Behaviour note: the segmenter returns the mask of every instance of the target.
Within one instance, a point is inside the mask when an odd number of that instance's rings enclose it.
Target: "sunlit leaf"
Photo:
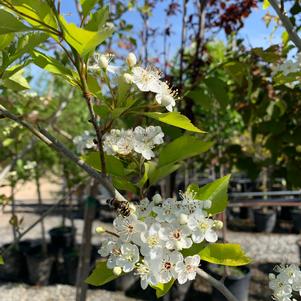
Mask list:
[[[106,40],[110,36],[112,35],[113,31],[112,29],[104,29],[100,31],[89,31],[85,29],[78,27],[72,23],[67,23],[63,17],[60,19],[64,29],[64,33],[67,43],[71,46],[77,51],[79,55],[84,56],[89,53],[94,51],[96,47]]]
[[[85,280],[85,283],[95,286],[101,286],[119,277],[112,273],[114,272],[112,270],[112,269],[107,268],[106,261],[98,261],[96,264],[96,266],[89,277]]]
[[[201,130],[192,124],[190,120],[185,116],[179,113],[180,112],[161,113],[157,112],[153,113],[154,112],[150,112],[148,113],[144,113],[142,114],[146,116],[154,119],[167,124],[184,129],[188,131],[200,133],[204,133],[205,132]]]
[[[185,135],[181,137],[164,146],[160,153],[159,158],[159,164],[160,166],[183,160],[197,155],[207,151],[213,144],[212,142],[205,142],[194,136]]]
[[[221,178],[205,185],[205,186],[198,188],[198,187],[194,185],[190,185],[187,190],[192,190],[196,193],[195,198],[201,200],[211,200],[212,204],[212,206],[208,209],[206,209],[207,212],[211,214],[216,214],[222,212],[223,212],[227,205],[228,201],[228,196],[227,191],[229,183],[230,178],[231,174]]]
[[[252,260],[248,257],[247,257],[239,244],[230,244],[216,243],[212,243],[214,244],[209,244],[203,249],[199,253],[201,259],[208,262],[217,264],[221,265],[234,266],[239,266],[249,264]]]
[[[176,280],[172,279],[167,283],[163,284],[164,283],[158,283],[156,286],[152,285],[151,286],[152,288],[156,290],[156,297],[159,298],[163,297],[171,288],[174,283],[174,281]]]
[[[0,21],[1,19],[0,26],[0,34],[4,34],[16,32],[22,32],[26,31],[31,30],[28,26],[25,25],[14,16],[8,12],[2,9],[0,9]]]

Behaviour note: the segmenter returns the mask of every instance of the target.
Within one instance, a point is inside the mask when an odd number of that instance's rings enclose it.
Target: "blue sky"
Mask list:
[[[250,16],[245,21],[245,25],[239,32],[238,36],[244,39],[245,43],[248,48],[253,47],[263,47],[265,48],[271,45],[280,43],[282,30],[281,28],[273,32],[274,27],[273,23],[267,28],[263,20],[264,15],[268,12],[273,15],[274,14],[273,9],[263,10],[260,3],[260,7],[254,9]],[[169,45],[169,58],[171,59],[179,48],[180,44],[181,22],[180,17],[172,17],[169,21],[172,25],[172,30],[173,34],[168,43]],[[164,27],[165,17],[164,9],[169,1],[159,2],[149,22],[151,27],[158,27],[162,29]],[[78,23],[78,15],[73,0],[66,0],[61,2],[61,12],[67,20],[69,22]],[[125,14],[124,19],[128,22],[134,25],[132,32],[134,36],[138,36],[138,32],[142,27],[142,22],[140,17],[136,10],[130,10]],[[154,57],[158,56],[157,53],[163,51],[163,38],[159,36],[153,41],[151,41],[149,47],[150,57]],[[30,69],[32,74],[36,74],[33,86],[37,87],[37,80],[41,74],[41,70],[37,71],[37,67],[32,66]],[[224,32],[220,32],[216,38],[225,40]],[[136,53],[138,56],[141,52],[141,47],[137,47]]]

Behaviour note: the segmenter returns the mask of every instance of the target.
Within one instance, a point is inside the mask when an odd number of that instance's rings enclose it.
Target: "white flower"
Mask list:
[[[94,53],[92,60],[94,62],[88,65],[88,70],[95,72],[100,71],[98,70],[103,69],[107,72],[115,74],[120,68],[121,67],[109,65],[112,58],[112,55],[110,54],[106,54]]]
[[[84,131],[84,133],[80,136],[76,136],[73,140],[74,143],[76,147],[77,152],[80,154],[81,154],[86,150],[84,149],[89,149],[93,148],[95,144],[94,143],[93,138],[89,132],[90,131]]]
[[[134,149],[137,153],[141,153],[143,157],[147,160],[149,160],[156,155],[154,153],[152,150],[155,146],[161,144],[165,141],[163,141],[164,134],[162,131],[160,126],[150,126],[146,128],[143,128],[139,126],[134,129],[133,135],[134,137]]]
[[[142,289],[146,289],[149,284],[152,285],[157,285],[158,281],[159,274],[158,273],[158,266],[154,265],[150,266],[147,260],[145,259],[141,261],[143,262],[141,263],[137,263],[135,273],[137,275],[140,277],[140,282]]]
[[[137,246],[129,243],[125,243],[121,245],[120,251],[120,255],[116,260],[116,265],[121,267],[126,274],[134,269],[136,264],[139,260],[140,259],[139,254],[139,250]]]
[[[181,284],[183,284],[187,282],[187,280],[194,280],[196,276],[196,271],[200,263],[200,257],[199,255],[195,255],[193,256],[187,256],[184,260],[184,262],[178,262],[176,265],[175,269],[178,275],[178,282]]]
[[[166,231],[168,234],[168,239],[166,243],[166,248],[171,250],[175,249],[176,250],[180,250],[189,248],[192,246],[192,242],[191,238],[188,237],[191,233],[190,229],[186,226],[182,226],[177,223],[173,223],[169,225],[168,224]]]
[[[114,221],[113,220],[113,224],[121,240],[127,242],[132,241],[137,244],[141,244],[140,236],[142,232],[146,231],[146,224],[143,222],[137,219],[137,215],[132,214],[127,217],[124,217],[120,215],[116,217]]]
[[[291,73],[298,72],[299,67],[300,68],[297,63],[296,63],[291,60],[286,61],[285,63],[281,65],[279,69],[281,70],[279,71],[282,71],[285,76],[286,76]]]
[[[148,258],[153,259],[157,258],[161,255],[164,248],[165,248],[165,244],[167,239],[167,235],[165,234],[165,230],[162,224],[158,223],[155,223],[150,225],[146,231],[141,233],[141,242],[142,240],[141,248],[140,250],[142,255]]]
[[[163,201],[161,206],[157,206],[153,208],[153,212],[154,212],[158,215],[154,218],[158,221],[161,222],[165,222],[170,223],[176,220],[176,214],[175,214],[177,207],[176,208],[176,203],[181,203],[176,201],[173,199],[169,198]]]
[[[109,254],[113,251],[112,250],[118,246],[117,242],[113,240],[108,240],[104,241],[101,245],[100,250],[99,248],[98,252],[102,257],[106,257],[110,255]]]
[[[133,83],[137,86],[140,91],[147,92],[151,91],[149,92],[159,93],[161,89],[160,73],[154,69],[150,68],[145,69],[141,67],[135,67],[132,69],[133,77]]]
[[[143,198],[136,207],[136,213],[139,218],[147,217],[150,213],[151,212],[154,205],[152,201],[151,203],[148,198]]]
[[[118,154],[121,155],[125,156],[130,154],[133,150],[133,139],[132,130],[126,130],[122,129],[120,130],[116,129],[112,129],[109,133],[104,136],[104,150],[107,154],[112,155]]]
[[[193,242],[198,243],[200,243],[205,240],[209,242],[216,242],[218,238],[218,234],[214,231],[213,226],[214,222],[213,220],[209,218],[205,218],[205,217],[200,215],[200,216],[193,218],[189,219],[187,224],[188,226],[192,231],[192,238]]]
[[[159,274],[160,278],[159,282],[162,283],[168,283],[172,278],[176,279],[177,277],[177,273],[175,269],[175,268],[178,263],[183,261],[183,255],[180,253],[176,251],[171,252],[169,251],[165,251],[162,255],[162,256],[159,263],[160,269]],[[157,264],[155,260],[152,264]]]
[[[275,268],[275,271],[279,274],[277,275],[273,274],[269,274],[269,286],[273,291],[273,296],[275,300],[282,301],[290,301],[292,296],[293,291],[298,292],[301,297],[301,272],[297,265],[290,265],[286,266],[282,265]],[[294,300],[296,299],[291,299]]]
[[[165,82],[161,82],[160,89],[160,90],[155,97],[156,101],[161,105],[165,107],[168,111],[172,111],[176,103],[175,102],[176,92],[172,91],[172,90]]]
[[[134,53],[130,52],[132,53],[129,53],[126,59],[126,61],[129,67],[131,68],[135,66],[137,62],[137,59]]]
[[[273,274],[269,274],[269,288],[273,290],[273,295],[276,301],[289,301],[292,299],[290,299],[292,295],[292,289],[290,285],[284,282]]]

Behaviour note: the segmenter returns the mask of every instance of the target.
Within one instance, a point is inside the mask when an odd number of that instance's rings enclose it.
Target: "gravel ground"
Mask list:
[[[29,286],[22,284],[4,284],[0,286],[0,300],[3,301],[75,301],[75,288],[71,286],[65,285],[59,285],[44,287],[35,287]],[[87,301],[134,301],[139,299],[129,298],[118,292],[111,292],[103,290],[89,290],[88,295]]]
[[[249,301],[262,301],[271,300],[267,275],[276,263],[299,263],[299,254],[296,242],[300,237],[300,235],[290,234],[268,234],[245,232],[241,232],[227,231],[227,240],[232,243],[240,243],[246,252],[253,260],[252,269],[252,278]],[[67,285],[56,285],[45,287],[35,287],[22,284],[2,284],[0,287],[0,301],[74,301],[75,288]],[[110,292],[96,289],[98,290],[90,290],[88,296],[88,301],[114,301],[139,300],[125,297],[121,292]],[[7,243],[12,241],[12,232],[9,223],[10,214],[6,214],[0,213],[0,232],[1,244]],[[20,213],[19,216],[25,218],[22,225],[23,231],[40,216],[30,213]],[[50,228],[61,225],[61,218],[57,216],[50,216],[45,219],[45,225],[47,232]],[[203,285],[199,291],[203,292],[202,299],[200,296],[189,300],[210,300],[210,287]],[[40,227],[38,224],[34,229],[25,236],[24,239],[35,239],[40,238]],[[75,224],[77,228],[77,242],[81,242],[81,237],[83,224],[83,220],[75,220]],[[92,240],[94,245],[99,245],[101,237],[94,232]],[[98,221],[94,221],[93,228],[104,224]],[[106,223],[107,228],[112,226]]]

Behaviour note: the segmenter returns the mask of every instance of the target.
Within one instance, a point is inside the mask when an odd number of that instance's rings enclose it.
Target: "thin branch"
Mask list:
[[[301,50],[301,40],[297,33],[296,32],[290,20],[285,13],[281,11],[281,7],[279,5],[277,0],[269,0],[269,1],[271,5],[274,9],[280,19],[288,34],[290,38],[290,39],[295,45],[298,49],[300,52]]]
[[[196,271],[199,276],[206,280],[215,288],[229,301],[238,301],[238,299],[226,288],[224,284],[213,277],[203,270],[198,268],[197,271]]]
[[[104,175],[98,172],[85,163],[73,153],[54,137],[44,129],[40,128],[39,130],[10,112],[4,107],[0,104],[0,111],[3,115],[12,120],[16,122],[26,128],[34,135],[40,140],[59,153],[63,155],[72,161],[85,171],[91,176],[99,181],[109,192],[113,197],[115,194],[115,189]]]

